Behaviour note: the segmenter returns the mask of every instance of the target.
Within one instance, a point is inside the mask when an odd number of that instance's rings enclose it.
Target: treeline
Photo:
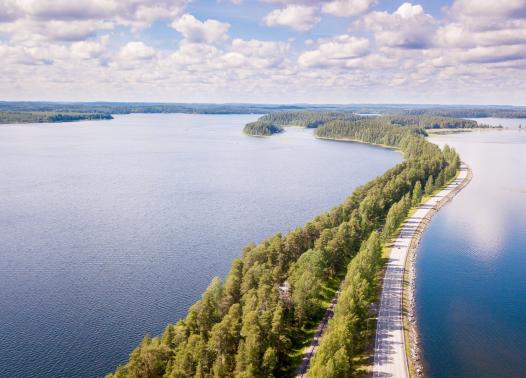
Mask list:
[[[246,125],[255,128],[256,123],[259,129],[263,129],[263,125],[299,126],[309,128],[317,128],[321,126],[334,128],[343,127],[350,134],[359,133],[361,129],[367,128],[368,133],[373,132],[385,138],[393,138],[395,134],[399,137],[404,131],[394,129],[388,126],[407,126],[425,135],[424,129],[446,129],[475,128],[479,127],[484,128],[491,126],[485,125],[480,125],[476,121],[456,118],[433,116],[406,115],[362,116],[353,113],[337,112],[316,112],[307,111],[303,112],[276,112],[260,117],[257,122]],[[328,135],[324,135],[318,134],[318,136],[329,137]],[[359,135],[356,139],[361,139],[364,137]],[[377,144],[394,144],[392,142]],[[250,135],[262,135],[260,134],[254,134],[246,133]],[[370,126],[374,126],[375,130],[371,129]],[[378,142],[370,141],[372,143]]]
[[[176,113],[199,114],[267,114],[272,112],[293,111],[303,111],[307,110],[324,112],[333,111],[347,111],[350,106],[336,105],[276,105],[272,104],[228,103],[223,104],[205,103],[159,103],[137,102],[33,102],[29,101],[15,102],[0,101],[0,111],[14,111],[63,112],[96,113],[123,114],[144,113]]]
[[[376,118],[369,118],[352,121],[337,120],[328,122],[319,127],[315,132],[316,136],[321,138],[342,139],[346,139],[387,146],[392,147],[399,147],[403,140],[411,136],[423,135],[427,135],[424,129],[418,128],[396,126],[390,123],[389,119],[382,117]]]
[[[265,121],[259,120],[254,122],[246,124],[243,130],[244,133],[251,136],[269,136],[273,134],[282,132],[285,130],[281,126]]]
[[[211,103],[160,103],[138,102],[62,102],[0,101],[0,111],[45,112],[54,112],[69,113],[73,112],[88,113],[120,114],[143,113],[175,113],[218,114],[261,114],[290,112],[299,113],[309,112],[314,113],[332,113],[338,116],[354,114],[401,115],[422,115],[444,117],[469,118],[481,117],[526,118],[526,107],[508,106],[441,106],[431,107],[422,105],[372,104],[355,104],[343,105],[327,104],[323,105],[313,104],[294,104],[288,105],[266,104],[234,103],[215,104]]]
[[[413,109],[405,111],[404,114],[411,115],[422,115],[444,117],[471,118],[486,118],[490,117],[501,118],[526,118],[526,109],[523,107],[495,107],[473,108],[456,107],[452,108],[443,107],[441,108],[435,108]]]
[[[393,115],[384,117],[393,124],[397,124],[403,126],[415,126],[428,129],[447,129],[466,128],[489,127],[485,125],[479,125],[476,121],[459,118],[426,115],[422,116],[412,115]]]
[[[265,115],[259,118],[259,121],[269,122],[275,124],[287,126],[298,126],[308,128],[316,128],[320,125],[329,121],[338,119],[345,120],[355,120],[364,118],[353,113],[339,112],[308,111],[282,111],[280,112],[276,112]]]
[[[375,297],[379,260],[381,235],[376,234],[391,216],[400,221],[401,215],[389,209],[414,196],[414,188],[441,175],[446,180],[454,176],[458,166],[458,156],[454,150],[448,148],[443,151],[420,136],[422,130],[383,124],[379,130],[374,122],[334,120],[319,128],[318,132],[325,132],[336,138],[346,138],[350,135],[365,142],[386,144],[401,149],[405,156],[405,161],[363,186],[356,189],[345,202],[285,235],[278,234],[257,245],[250,245],[244,249],[242,257],[232,262],[232,267],[223,283],[216,277],[200,299],[190,308],[186,317],[175,324],[168,325],[162,335],[151,339],[145,337],[139,346],[131,353],[128,363],[119,367],[111,377],[265,377],[290,375],[297,361],[293,356],[299,354],[308,334],[322,315],[326,304],[346,272],[336,316],[332,322],[312,368],[321,371],[322,365],[331,366],[332,371],[347,375],[353,368],[353,356],[363,351],[365,341],[373,330],[367,329],[368,307]],[[324,374],[319,376],[338,376]]]
[[[0,111],[0,124],[19,123],[33,123],[56,122],[68,122],[84,120],[104,120],[113,119],[112,114],[102,113],[71,113],[49,112],[10,112]]]

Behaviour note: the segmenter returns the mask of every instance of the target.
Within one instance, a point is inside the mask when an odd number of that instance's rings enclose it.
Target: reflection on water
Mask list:
[[[465,162],[470,165],[474,173],[473,181],[448,205],[439,212],[424,235],[417,260],[417,308],[424,355],[430,377],[469,377],[526,376],[526,361],[523,357],[526,348],[526,229],[526,196],[520,191],[526,188],[526,130],[503,130],[439,136],[431,138],[439,145],[448,144],[456,148]]]

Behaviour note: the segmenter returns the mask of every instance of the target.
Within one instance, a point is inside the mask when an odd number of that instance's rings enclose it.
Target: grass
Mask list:
[[[292,347],[292,351],[289,355],[291,362],[288,368],[282,372],[282,377],[293,377],[302,360],[306,348],[309,347],[318,326],[325,313],[327,308],[331,302],[345,276],[345,272],[342,272],[324,284],[322,288],[320,302],[320,310],[316,317],[312,319],[303,327],[295,333],[293,339],[295,342]]]

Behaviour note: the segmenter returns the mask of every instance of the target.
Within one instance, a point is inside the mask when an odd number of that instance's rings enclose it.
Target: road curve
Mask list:
[[[394,377],[399,378],[410,377],[405,345],[405,339],[403,325],[402,303],[405,265],[408,254],[413,246],[418,242],[418,238],[429,219],[441,205],[453,197],[469,180],[470,172],[468,167],[462,162],[459,174],[448,186],[434,195],[417,209],[404,223],[398,236],[393,243],[386,268],[380,300],[380,306],[378,315],[374,354],[373,377]]]

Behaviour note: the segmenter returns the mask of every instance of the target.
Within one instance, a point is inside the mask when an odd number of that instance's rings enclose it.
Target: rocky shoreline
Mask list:
[[[462,162],[462,166],[466,168],[468,172],[464,180],[437,204],[420,223],[411,243],[406,263],[406,267],[408,270],[408,283],[405,287],[403,296],[407,298],[407,305],[404,318],[408,325],[409,340],[406,339],[406,343],[409,343],[410,356],[408,356],[412,365],[415,376],[420,377],[425,376],[424,363],[422,359],[422,353],[418,328],[415,303],[416,275],[416,260],[418,247],[420,243],[421,237],[434,214],[443,206],[447,203],[461,190],[470,182],[473,176],[471,169]]]

